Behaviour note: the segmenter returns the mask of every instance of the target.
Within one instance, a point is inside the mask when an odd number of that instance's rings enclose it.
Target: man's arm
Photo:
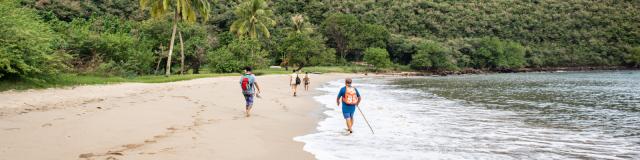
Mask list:
[[[344,95],[342,88],[339,92],[339,93],[336,100],[337,106],[341,105],[340,104],[340,100],[343,95],[344,97],[343,93]]]
[[[261,90],[257,82],[254,82],[254,84],[256,88],[258,93],[261,93]]]

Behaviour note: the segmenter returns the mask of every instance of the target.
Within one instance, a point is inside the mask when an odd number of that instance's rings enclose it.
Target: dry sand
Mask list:
[[[238,83],[239,77],[208,78],[177,82],[156,84],[125,83],[112,85],[82,86],[73,88],[0,92],[0,160],[89,159],[130,159],[134,160],[147,159],[160,160],[164,159],[179,160],[222,159],[314,159],[313,155],[302,150],[303,143],[292,141],[293,137],[313,132],[317,122],[321,117],[319,104],[311,98],[320,93],[311,88],[308,92],[299,91],[299,97],[292,97],[289,89],[287,75],[258,76],[258,83],[263,90],[262,99],[256,99],[252,116],[248,118],[244,117],[244,102]],[[311,87],[315,88],[331,80],[335,80],[354,75],[338,74],[313,75]]]

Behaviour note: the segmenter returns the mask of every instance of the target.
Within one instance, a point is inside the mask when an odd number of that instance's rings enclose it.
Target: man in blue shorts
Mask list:
[[[256,90],[254,89],[257,89],[257,95],[261,92],[257,82],[256,83],[256,78],[254,74],[252,72],[252,67],[247,66],[249,67],[245,67],[244,72],[245,73],[241,76],[240,83],[241,87],[246,103],[245,114],[246,112],[246,117],[250,117],[250,112],[252,108],[253,104],[254,97],[256,94]]]
[[[352,86],[352,80],[351,78],[347,78],[346,80],[345,78],[345,87],[341,88],[336,100],[338,106],[340,105],[340,101],[342,101],[342,107],[343,117],[344,117],[346,121],[348,135],[349,134],[353,133],[352,127],[353,123],[353,118],[356,108],[359,104],[362,99],[357,89],[353,87]]]

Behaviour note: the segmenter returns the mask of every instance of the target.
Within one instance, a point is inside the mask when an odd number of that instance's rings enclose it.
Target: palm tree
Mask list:
[[[285,29],[292,32],[289,34],[301,34],[312,33],[313,29],[312,25],[307,22],[305,22],[305,20],[304,16],[300,14],[297,14],[292,16],[291,17],[292,26]],[[291,58],[290,54],[284,53],[283,52],[281,59],[282,59],[281,66],[285,66],[285,69],[288,70],[288,68],[289,62]],[[303,68],[302,67],[301,65],[298,69],[299,69]]]
[[[298,14],[293,16],[292,15],[291,20],[293,25],[290,29],[298,33],[307,32],[313,32],[313,28],[306,22],[305,23],[305,19],[302,14]]]
[[[260,32],[263,37],[268,38],[270,37],[270,33],[268,27],[274,26],[276,22],[271,18],[273,14],[265,0],[246,0],[235,8],[234,13],[238,19],[233,22],[230,28],[230,32],[234,33],[241,38],[248,36],[253,39],[258,39],[258,32]]]
[[[143,11],[146,7],[150,7],[151,16],[155,18],[163,17],[167,13],[173,11],[174,13],[173,21],[172,34],[170,41],[169,47],[169,51],[166,68],[166,76],[170,75],[171,60],[177,27],[177,22],[180,20],[185,20],[191,23],[196,21],[197,19],[196,11],[199,11],[200,16],[204,17],[204,21],[208,20],[210,9],[210,0],[139,0],[140,4],[140,7]]]

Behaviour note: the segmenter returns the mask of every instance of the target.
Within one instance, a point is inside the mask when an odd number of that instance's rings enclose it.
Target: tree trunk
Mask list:
[[[306,64],[302,63],[300,65],[299,63],[298,69],[297,67],[296,71],[300,71],[304,66]]]
[[[203,51],[204,53],[204,48],[198,47],[196,53],[196,57],[195,64],[194,62],[192,69],[193,67],[193,74],[199,74],[199,72],[203,59],[204,55]]]
[[[171,61],[172,54],[175,38],[177,27],[177,22],[179,17],[178,16],[178,12],[176,11],[174,11],[174,17],[172,33],[171,40],[170,38],[169,52],[167,60],[166,71],[165,76],[169,76],[170,75]]]
[[[155,71],[154,70],[154,74],[158,74],[159,69],[161,62],[161,61],[164,57],[164,53],[163,55],[164,49],[164,47],[161,42],[159,49],[160,49],[159,56]]]
[[[184,74],[184,62],[185,58],[184,53],[184,47],[183,40],[181,32],[182,31],[178,32],[179,36],[180,43],[181,53],[181,63],[180,74]]]
[[[253,45],[251,48],[251,56],[252,66],[255,67],[254,51],[254,50],[253,46],[254,47]]]

